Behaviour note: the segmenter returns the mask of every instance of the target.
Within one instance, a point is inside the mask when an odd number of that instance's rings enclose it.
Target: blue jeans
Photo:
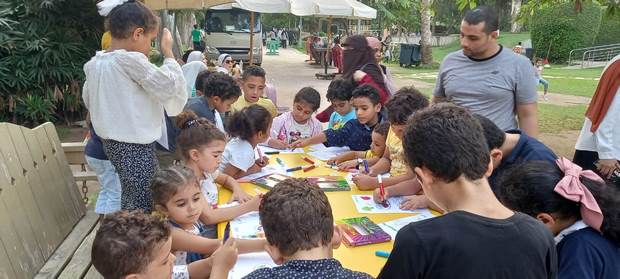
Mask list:
[[[544,92],[547,93],[549,85],[548,81],[547,81],[541,77],[542,78],[538,78],[538,83],[543,85],[544,89]]]
[[[97,175],[100,185],[100,189],[95,208],[95,213],[100,214],[109,214],[121,210],[121,186],[119,177],[112,163],[108,160],[101,160],[87,156],[85,156],[87,162],[89,166]]]

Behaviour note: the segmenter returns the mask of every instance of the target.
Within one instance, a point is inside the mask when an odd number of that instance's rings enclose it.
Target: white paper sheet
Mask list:
[[[253,211],[242,215],[237,217],[230,221],[230,235],[237,239],[251,239],[264,238],[264,232],[261,225],[259,215],[257,211]]]
[[[256,148],[258,149],[259,147],[264,156],[265,154],[265,152],[279,152],[279,154],[302,154],[304,153],[304,149],[302,148],[297,148],[293,151],[292,149],[277,149],[266,146],[263,146],[261,145]]]
[[[393,220],[378,224],[382,229],[392,237],[392,241],[395,239],[397,232],[405,226],[411,223],[436,217],[427,209],[420,209],[414,211],[419,214],[412,216],[406,217]]]
[[[388,198],[389,207],[385,207],[382,205],[374,202],[372,195],[352,195],[353,200],[357,209],[359,213],[414,213],[417,211],[413,210],[404,210],[399,207],[404,198],[401,196]]]
[[[254,179],[274,173],[285,174],[286,174],[286,170],[282,167],[278,165],[267,165],[261,169],[261,171],[256,173],[239,178],[237,181],[242,183],[245,182],[249,182]]]
[[[316,158],[323,161],[326,161],[343,153],[350,151],[351,150],[347,147],[326,147],[326,148],[322,150],[312,151],[307,153],[307,154]]]
[[[254,253],[240,254],[234,267],[230,270],[229,274],[228,279],[239,279],[258,269],[268,267],[273,267],[277,266],[266,252],[258,252]]]

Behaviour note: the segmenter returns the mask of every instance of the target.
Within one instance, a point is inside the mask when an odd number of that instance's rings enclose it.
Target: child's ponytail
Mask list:
[[[199,118],[192,110],[185,110],[176,116],[176,124],[181,130],[177,138],[177,149],[181,156],[183,158],[187,160],[189,156],[189,151],[193,149],[199,150],[216,140],[226,142],[226,135],[218,129],[215,125],[205,118]]]
[[[227,120],[226,130],[231,137],[238,137],[241,139],[248,141],[259,132],[269,133],[268,129],[272,120],[270,113],[264,107],[257,105],[252,105],[236,112]]]
[[[154,204],[154,208],[165,207],[166,203],[180,190],[184,187],[189,185],[193,185],[200,188],[196,176],[192,170],[184,166],[171,166],[160,170],[158,170],[154,177],[151,184],[151,191]]]
[[[508,207],[534,217],[541,213],[553,213],[559,218],[565,219],[570,218],[583,219],[585,223],[599,231],[606,237],[617,245],[620,246],[620,202],[620,191],[612,185],[606,185],[601,178],[592,177],[574,168],[579,167],[563,157],[558,164],[546,161],[531,161],[513,167],[500,177],[500,183],[496,194],[502,203]],[[589,200],[587,205],[582,202],[570,200],[559,193],[564,191],[565,187],[558,184],[572,178],[566,176],[577,174],[579,178],[571,182],[575,187],[584,187],[578,191],[587,190],[594,199],[603,216],[602,224],[598,227],[596,219],[590,218],[593,212],[586,209],[595,207]],[[583,186],[577,186],[573,183],[579,183]]]

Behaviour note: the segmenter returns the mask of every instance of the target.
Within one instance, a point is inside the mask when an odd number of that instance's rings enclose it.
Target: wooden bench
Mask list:
[[[23,127],[7,123],[0,123],[0,278],[101,278],[91,266],[90,252],[99,216],[85,207],[75,180],[53,124],[47,123],[33,129]]]
[[[86,144],[85,142],[68,142],[66,143],[60,143],[64,151],[67,162],[70,165],[76,165],[80,167],[79,171],[73,170],[73,176],[76,182],[81,182],[82,183],[81,187],[82,197],[85,203],[88,203],[88,192],[87,181],[98,181],[97,174],[93,171],[88,169],[86,160],[84,155]]]

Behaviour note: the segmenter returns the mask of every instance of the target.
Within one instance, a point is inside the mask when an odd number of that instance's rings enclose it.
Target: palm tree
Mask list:
[[[430,65],[433,61],[431,39],[432,35],[431,30],[431,10],[432,0],[422,0],[421,3],[421,42],[420,42],[422,50],[422,64],[426,65]]]
[[[521,8],[522,0],[512,0],[511,3],[511,32],[520,32],[522,27],[518,20],[519,13]]]

